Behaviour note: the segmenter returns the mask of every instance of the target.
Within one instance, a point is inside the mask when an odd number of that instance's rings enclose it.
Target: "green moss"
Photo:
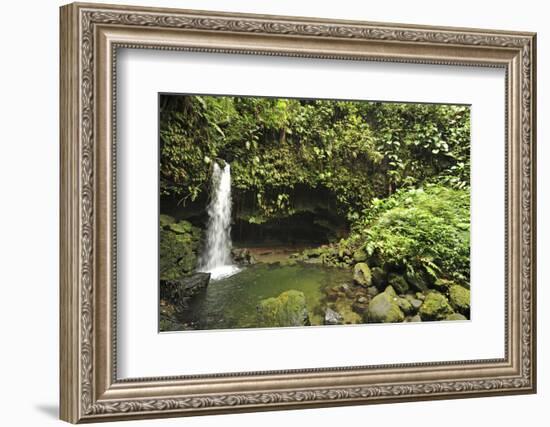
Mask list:
[[[402,322],[405,317],[397,302],[397,298],[386,292],[382,292],[373,298],[369,304],[366,320],[371,323],[387,323]]]
[[[384,292],[393,297],[397,297],[397,294],[394,288],[390,285],[389,285],[385,288]]]
[[[449,287],[449,299],[452,306],[455,310],[465,315],[469,315],[470,309],[470,291],[459,285],[454,284]]]
[[[398,297],[396,302],[405,315],[411,315],[415,313],[415,310],[413,306],[407,299]]]
[[[372,277],[371,272],[369,266],[365,263],[357,263],[354,267],[354,273],[353,278],[356,283],[362,286],[367,287],[371,285]]]
[[[368,258],[368,255],[364,249],[360,248],[353,253],[353,260],[357,263],[361,262],[365,262]]]
[[[279,296],[261,300],[257,308],[257,318],[259,327],[303,326],[309,323],[306,301],[304,293],[296,290],[290,290],[282,293]]]
[[[470,270],[470,193],[468,189],[461,190],[453,189],[438,185],[426,185],[422,188],[412,189],[401,189],[389,198],[374,201],[372,208],[355,227],[351,236],[344,244],[364,244],[368,253],[380,259],[383,265],[398,266],[408,273],[409,282],[418,290],[424,291],[437,278],[448,278],[459,284],[466,286],[469,282]]]
[[[388,284],[390,284],[395,290],[398,294],[404,294],[409,290],[409,286],[407,282],[402,276],[395,274],[391,273],[388,277]]]
[[[452,321],[460,321],[469,320],[465,316],[459,313],[454,313],[449,315],[443,320]]]
[[[449,303],[449,302],[445,296],[438,292],[432,291],[427,294],[425,299],[422,305],[419,310],[419,313],[423,321],[424,320],[443,320],[448,316],[454,313],[452,308]]]
[[[198,259],[198,252],[201,234],[200,229],[193,227],[188,221],[172,222],[166,218],[161,220],[166,226],[160,228],[160,238],[159,247],[160,255],[159,264],[160,280],[173,280],[190,273],[196,268]]]
[[[407,271],[405,275],[406,281],[415,289],[413,290],[424,292],[428,290],[429,285],[430,281],[428,275],[423,273],[422,271]]]
[[[455,283],[451,280],[443,278],[438,278],[433,284],[433,288],[438,290],[439,292],[446,293],[448,292],[449,287]]]
[[[375,267],[371,269],[372,280],[372,284],[381,290],[386,286],[387,280],[387,275],[384,269],[383,269],[379,267]]]

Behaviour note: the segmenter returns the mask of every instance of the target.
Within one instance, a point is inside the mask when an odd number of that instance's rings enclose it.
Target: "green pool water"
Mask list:
[[[305,296],[311,325],[322,325],[321,307],[326,287],[351,282],[351,273],[348,269],[330,268],[315,264],[299,264],[286,266],[278,264],[258,264],[246,267],[238,273],[227,278],[215,281],[211,281],[204,292],[193,299],[182,320],[194,329],[212,329],[251,328],[256,327],[256,308],[259,302],[263,299],[277,296],[285,291],[293,289],[303,292]]]

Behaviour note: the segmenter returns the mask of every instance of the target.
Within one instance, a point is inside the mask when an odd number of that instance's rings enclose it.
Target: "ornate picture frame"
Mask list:
[[[536,115],[536,34],[528,33],[256,15],[76,3],[61,7],[60,68],[61,203],[60,236],[60,418],[71,423],[267,410],[529,393],[536,392]],[[506,160],[504,181],[506,186],[505,239],[505,357],[500,359],[315,369],[130,379],[117,379],[116,290],[116,107],[116,61],[119,48],[165,50],[332,59],[384,61],[416,64],[475,65],[504,68],[506,75]]]

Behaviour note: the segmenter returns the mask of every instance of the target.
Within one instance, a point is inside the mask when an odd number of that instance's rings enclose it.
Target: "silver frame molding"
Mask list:
[[[536,34],[532,33],[331,20],[77,3],[61,7],[60,64],[61,213],[60,225],[60,418],[71,423],[267,410],[529,393],[536,392],[536,184],[535,155]],[[272,55],[334,59],[403,62],[504,68],[506,72],[506,172],[504,178],[506,187],[505,235],[506,241],[506,296],[505,355],[504,359],[278,371],[119,380],[116,373],[116,61],[118,48],[185,50],[233,54]]]

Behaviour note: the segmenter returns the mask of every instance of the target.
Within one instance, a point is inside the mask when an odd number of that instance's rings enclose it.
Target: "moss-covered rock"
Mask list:
[[[324,324],[327,325],[339,325],[343,323],[343,316],[338,312],[328,307],[327,307],[325,311],[324,320]]]
[[[356,299],[352,305],[352,310],[357,313],[361,315],[364,315],[368,310],[369,301],[367,297],[361,296],[360,297]]]
[[[403,276],[397,274],[391,273],[388,276],[388,284],[392,286],[398,294],[404,294],[409,290],[409,286],[407,282],[404,278]]]
[[[451,280],[450,280],[443,278],[439,278],[432,283],[432,288],[433,288],[442,293],[447,293],[450,286],[451,286],[456,283]]]
[[[396,297],[387,292],[383,292],[373,298],[369,304],[369,305],[365,320],[371,323],[387,323],[402,322],[405,318],[404,314],[398,304]]]
[[[378,288],[374,286],[371,286],[366,289],[366,294],[371,297],[373,297],[379,294],[380,292]]]
[[[366,263],[357,263],[354,267],[354,271],[353,278],[356,284],[367,287],[371,285],[372,279],[371,271],[369,267]]]
[[[304,293],[296,290],[290,290],[282,293],[278,296],[262,300],[257,307],[257,318],[259,327],[305,326],[309,324],[309,320],[305,297]]]
[[[411,294],[407,294],[406,296],[405,294],[405,299],[412,305],[416,312],[422,305],[422,300],[415,298],[415,296]]]
[[[448,315],[445,319],[445,320],[450,321],[461,321],[468,320],[465,316],[459,313],[455,313]]]
[[[448,300],[444,295],[436,291],[432,291],[427,294],[425,299],[422,305],[419,310],[419,313],[423,321],[424,320],[443,320],[448,316],[454,313],[453,309],[450,305]]]
[[[405,315],[411,315],[415,313],[416,311],[412,304],[406,299],[404,298],[398,297],[396,302],[399,306]]]
[[[353,260],[357,263],[364,262],[368,259],[368,255],[364,249],[360,248],[353,253]]]
[[[462,286],[454,284],[448,288],[449,298],[450,303],[453,308],[460,313],[464,315],[468,316],[470,312],[470,291]]]
[[[383,269],[379,267],[375,267],[371,269],[371,271],[372,285],[376,286],[378,289],[383,290],[387,283],[387,275],[384,269]]]
[[[418,291],[423,292],[427,291],[429,286],[430,281],[427,276],[428,275],[415,271],[406,271],[405,278],[407,282],[414,290]]]
[[[210,273],[196,272],[187,276],[183,276],[175,280],[160,280],[160,299],[174,305],[178,308],[185,308],[188,300],[198,294],[208,286],[210,279]]]
[[[397,294],[394,288],[390,285],[385,288],[384,292],[393,297],[397,297]]]
[[[159,248],[160,252],[159,269],[161,280],[174,280],[190,273],[196,268],[201,235],[201,230],[186,221],[175,222],[175,220],[167,215],[161,215],[160,226],[161,224]]]

